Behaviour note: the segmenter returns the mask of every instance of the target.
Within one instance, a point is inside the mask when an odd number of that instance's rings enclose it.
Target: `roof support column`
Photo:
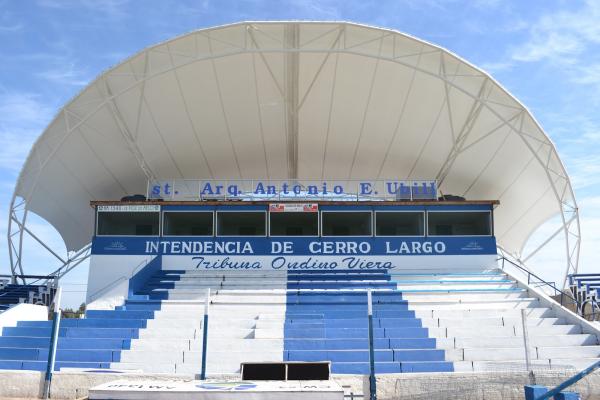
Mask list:
[[[299,24],[289,24],[285,26],[284,41],[285,50],[288,50],[285,55],[284,93],[286,124],[287,159],[288,161],[288,177],[292,179],[297,179],[298,175],[298,115],[299,95],[298,91],[299,81]]]

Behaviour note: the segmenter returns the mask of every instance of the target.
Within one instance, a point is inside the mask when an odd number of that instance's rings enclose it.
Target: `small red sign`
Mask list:
[[[318,204],[314,203],[307,204],[303,203],[277,203],[275,204],[270,204],[269,207],[270,212],[318,212]]]

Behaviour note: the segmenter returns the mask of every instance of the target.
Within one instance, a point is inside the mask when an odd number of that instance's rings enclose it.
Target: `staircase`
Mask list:
[[[392,275],[404,297],[410,303],[410,307],[428,330],[430,336],[436,340],[436,347],[445,351],[446,359],[452,362],[455,371],[502,371],[514,369],[524,370],[524,348],[521,310],[525,309],[532,363],[533,367],[558,369],[571,368],[585,368],[600,357],[600,348],[597,334],[578,324],[569,323],[566,318],[557,316],[566,314],[558,304],[544,306],[539,297],[499,270],[481,273],[429,274],[416,275],[396,274]]]
[[[62,319],[56,368],[115,369],[137,370],[149,373],[199,374],[201,364],[204,304],[210,288],[210,315],[208,329],[207,373],[211,375],[238,374],[241,362],[280,361],[331,361],[333,374],[367,374],[369,370],[369,353],[366,288],[373,291],[375,366],[377,373],[477,371],[499,371],[524,368],[521,309],[526,309],[532,364],[539,368],[585,367],[600,358],[600,348],[595,329],[580,323],[556,304],[551,305],[501,271],[440,273],[398,272],[381,270],[253,271],[161,270],[153,276],[121,306],[111,310],[88,310],[84,319]],[[14,327],[4,327],[0,339],[0,369],[46,370],[51,321],[21,321]]]
[[[415,311],[409,309],[409,303],[397,289],[397,284],[385,270],[320,271],[293,272],[288,275],[288,288],[284,346],[286,361],[314,361],[331,360],[333,373],[352,374],[369,374],[369,351],[366,289],[372,289],[375,360],[375,372],[380,373],[423,372],[453,372],[452,363],[445,360],[445,352],[436,348],[436,340],[429,338],[428,330],[416,316]]]
[[[199,374],[202,354],[202,322],[207,289],[211,290],[207,362],[207,374],[238,374],[241,361],[281,361],[283,352],[282,338],[286,280],[285,272],[189,271],[163,270],[151,278],[140,292],[136,293],[136,300],[130,300],[125,308],[139,310],[153,310],[154,318],[140,334],[139,338],[132,341],[130,349],[122,354],[120,362],[111,364],[111,368],[126,369],[138,369],[149,372],[188,374]]]

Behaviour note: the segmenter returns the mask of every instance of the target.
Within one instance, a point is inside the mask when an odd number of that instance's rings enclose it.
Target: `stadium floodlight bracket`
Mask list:
[[[27,225],[28,208],[27,210],[26,200],[13,196],[9,212],[7,235],[10,265],[12,278],[13,283],[17,283],[19,279],[24,284],[26,283],[25,272],[23,264],[24,246],[24,241],[27,236],[31,238],[44,248],[47,253],[58,260],[60,266],[51,273],[47,275],[53,277],[57,282],[65,275],[84,261],[91,256],[91,242],[79,250],[74,252],[69,253],[66,259],[57,253],[52,247],[36,234]]]

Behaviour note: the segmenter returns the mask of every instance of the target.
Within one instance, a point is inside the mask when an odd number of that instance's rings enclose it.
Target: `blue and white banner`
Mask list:
[[[408,268],[431,269],[464,267],[469,268],[482,268],[491,265],[496,257],[496,243],[494,237],[375,237],[319,238],[293,237],[279,238],[257,237],[206,238],[192,237],[164,238],[138,237],[95,237],[92,244],[92,259],[109,257],[127,263],[130,258],[133,265],[140,256],[162,256],[162,269],[181,269],[234,271],[247,272],[265,270],[278,271],[344,269],[385,269],[397,271]]]
[[[473,255],[496,254],[496,242],[493,236],[471,237],[376,237],[318,238],[292,237],[280,238],[252,237],[209,238],[189,237],[167,238],[133,237],[95,237],[92,244],[92,254],[117,255],[176,255],[221,256],[225,255],[236,256],[278,256],[282,255],[295,256],[320,255],[332,256],[355,255],[399,256],[406,255],[416,256],[423,255]]]

